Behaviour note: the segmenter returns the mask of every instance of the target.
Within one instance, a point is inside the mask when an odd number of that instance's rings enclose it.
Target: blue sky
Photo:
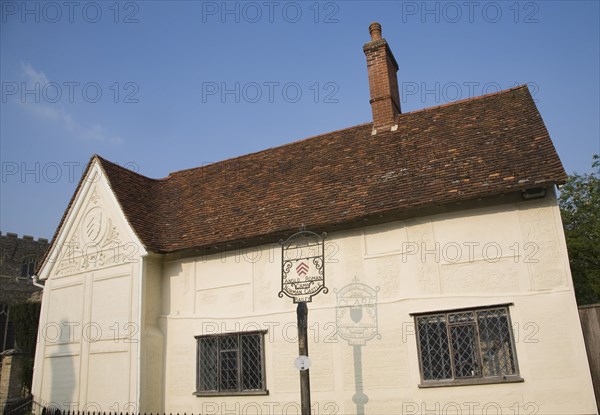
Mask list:
[[[600,153],[599,124],[600,18],[599,1],[443,1],[294,1],[219,2],[207,1],[96,1],[50,2],[1,0],[0,40],[2,93],[0,121],[0,155],[2,172],[0,195],[0,231],[51,238],[90,156],[95,153],[153,178],[165,177],[169,172],[195,167],[369,121],[371,117],[363,44],[369,40],[368,25],[378,20],[398,62],[402,109],[406,112],[528,83],[567,172],[589,172],[593,153]]]

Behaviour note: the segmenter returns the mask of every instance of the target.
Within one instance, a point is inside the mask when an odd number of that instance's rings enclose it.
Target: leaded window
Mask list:
[[[197,395],[224,394],[239,394],[266,393],[264,362],[264,332],[246,332],[242,333],[202,336],[197,336]]]
[[[36,259],[32,257],[30,257],[23,260],[21,268],[21,277],[26,278],[28,278],[34,275],[36,264]]]
[[[14,348],[15,344],[14,333],[14,328],[12,323],[9,318],[9,308],[8,304],[4,304],[0,303],[0,352],[10,349]]]
[[[509,313],[507,305],[498,307],[456,310],[445,312],[415,315],[416,329],[422,380],[424,387],[428,384],[453,383],[459,384],[492,381],[522,380],[518,376],[518,371]]]

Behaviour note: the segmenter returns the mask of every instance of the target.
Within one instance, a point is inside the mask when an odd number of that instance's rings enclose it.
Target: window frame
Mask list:
[[[0,303],[0,324],[0,345],[0,353],[11,349],[15,348],[15,336],[13,323],[10,319],[10,308],[9,304],[5,303]],[[1,361],[1,355],[0,358]]]
[[[268,330],[253,330],[255,331],[232,332],[204,335],[200,335],[194,336],[196,340],[196,388],[194,395],[198,397],[217,396],[245,396],[268,395],[269,392],[266,386],[267,379],[266,372],[265,351],[265,335]],[[238,390],[230,390],[204,391],[200,390],[200,368],[201,364],[200,353],[200,340],[204,338],[215,338],[236,336],[239,345],[241,342],[241,337],[246,335],[259,335],[260,343],[260,351],[262,383],[263,388],[254,390],[245,390],[241,389],[241,377],[242,355],[241,348],[238,348],[239,354],[237,363],[238,373]],[[221,373],[221,367],[217,361],[217,371],[218,379],[217,384],[220,385]],[[221,348],[217,347],[217,356],[220,356]]]
[[[474,385],[506,383],[524,382],[524,379],[520,376],[520,372],[518,362],[516,345],[513,331],[513,327],[509,307],[515,305],[512,303],[497,304],[481,306],[457,308],[424,312],[410,313],[414,323],[417,349],[417,355],[419,363],[420,379],[419,388]],[[453,355],[452,338],[449,331],[451,326],[456,326],[456,324],[448,324],[448,314],[464,312],[474,312],[495,309],[504,309],[506,313],[510,343],[515,374],[491,376],[485,376],[483,370],[479,323],[475,317],[475,342],[477,346],[477,354],[475,357],[482,370],[481,375],[477,377],[465,378],[456,378],[455,363]],[[452,369],[452,379],[440,379],[424,380],[424,373],[418,321],[419,317],[429,316],[444,315],[446,322],[446,333],[449,346],[450,361]]]
[[[37,266],[37,258],[31,255],[22,259],[21,263],[20,278],[24,278],[29,279],[35,274],[35,270]]]

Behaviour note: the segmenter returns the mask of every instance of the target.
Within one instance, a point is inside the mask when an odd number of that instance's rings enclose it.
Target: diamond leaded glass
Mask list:
[[[453,358],[456,378],[478,377],[482,374],[478,363],[475,326],[474,324],[466,324],[451,326],[450,330],[452,342]]]
[[[506,306],[499,308],[480,309],[420,316],[416,317],[417,334],[422,375],[424,381],[441,380],[452,380],[488,377],[490,378],[517,374],[513,343],[511,335],[510,322]]]
[[[263,389],[262,376],[261,345],[261,339],[259,335],[249,335],[241,337],[242,349],[242,388],[245,390],[259,390]]]
[[[436,315],[432,316],[427,316],[418,318],[418,329],[424,380],[445,379],[451,379],[452,375],[448,339],[446,329],[446,320],[444,315]]]
[[[225,393],[264,390],[263,355],[262,333],[241,333],[237,334],[198,337],[198,392],[208,392]]]
[[[221,374],[220,389],[222,391],[230,391],[238,389],[238,351],[220,351],[220,376]]]
[[[478,312],[478,319],[480,338],[480,343],[483,365],[484,376],[498,376],[515,374],[516,371],[513,354],[508,317],[505,309],[492,309]]]
[[[218,374],[217,361],[218,339],[213,337],[206,337],[198,339],[199,378],[199,391],[218,391]]]

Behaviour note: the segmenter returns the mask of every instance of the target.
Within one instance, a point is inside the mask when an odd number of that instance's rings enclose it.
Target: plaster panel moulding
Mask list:
[[[80,272],[126,262],[131,253],[131,247],[125,249],[116,226],[103,205],[103,200],[95,187],[90,197],[90,202],[72,237],[64,246],[60,247],[58,259],[59,264],[56,275],[61,276],[68,275]]]

